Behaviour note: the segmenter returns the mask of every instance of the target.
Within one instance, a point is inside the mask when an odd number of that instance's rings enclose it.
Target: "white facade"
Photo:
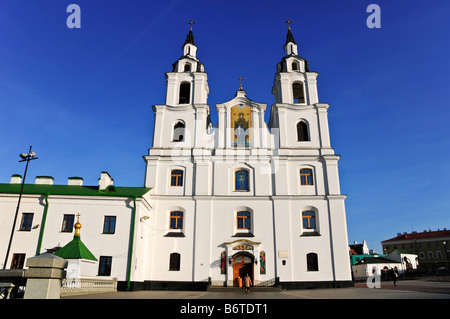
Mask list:
[[[286,55],[278,65],[273,88],[276,103],[272,105],[269,125],[263,120],[267,105],[251,101],[240,87],[234,99],[216,106],[218,113],[218,122],[214,131],[209,120],[210,108],[207,102],[208,85],[205,70],[196,57],[196,47],[188,57],[186,45],[194,49],[193,36],[189,34],[184,47],[184,56],[174,64],[173,72],[166,73],[167,85],[166,105],[154,105],[155,118],[153,146],[144,158],[147,165],[145,187],[151,187],[150,200],[152,211],[144,237],[150,238],[142,272],[144,280],[157,285],[180,285],[188,282],[199,283],[209,281],[214,285],[234,285],[238,275],[236,257],[243,258],[253,265],[245,269],[252,274],[254,284],[277,282],[287,287],[337,285],[351,280],[344,201],[345,196],[340,193],[337,163],[339,159],[330,145],[327,117],[328,104],[318,103],[316,73],[307,71],[307,61],[297,55],[297,47],[289,30],[285,49]],[[182,226],[178,229],[171,229],[171,212],[182,212]],[[302,225],[302,212],[314,212],[315,227]],[[237,174],[241,169],[247,173],[244,190],[237,186]],[[180,257],[179,270],[169,270],[171,253]],[[312,174],[309,183],[302,185],[300,173],[301,169],[309,169]],[[249,223],[245,228],[239,227],[239,212],[248,212]],[[300,121],[306,125],[306,136],[300,138],[297,133],[297,125]],[[187,98],[182,96],[182,83],[188,83],[191,93]],[[183,66],[186,61],[195,61],[193,66],[186,71]],[[317,265],[308,267],[308,253],[312,264],[317,257]],[[180,183],[172,182],[174,170],[177,174],[175,180],[181,179]],[[236,125],[242,112],[243,126]],[[265,270],[259,269],[264,255]],[[301,94],[294,83],[301,83]]]
[[[210,118],[210,106],[206,103],[209,91],[207,72],[197,57],[197,50],[190,30],[183,48],[183,56],[173,64],[173,71],[166,73],[167,88],[165,104],[152,106],[155,114],[153,144],[144,158],[146,164],[145,189],[136,195],[130,188],[115,196],[110,196],[116,189],[110,176],[103,172],[99,181],[98,194],[78,194],[73,187],[84,187],[78,178],[70,179],[67,186],[72,192],[46,195],[42,193],[23,195],[20,213],[33,212],[36,224],[45,219],[45,232],[39,232],[39,225],[26,232],[15,232],[7,265],[15,252],[25,252],[28,258],[49,248],[65,246],[72,238],[72,233],[60,231],[64,214],[81,214],[81,239],[98,260],[102,256],[112,256],[111,278],[115,277],[129,289],[205,288],[209,283],[216,286],[231,286],[239,283],[239,277],[249,274],[256,285],[280,284],[285,288],[320,287],[339,287],[351,284],[351,273],[348,247],[344,196],[339,192],[338,157],[331,147],[327,120],[328,104],[319,103],[317,89],[317,73],[309,71],[307,61],[299,56],[297,46],[289,29],[285,49],[286,56],[278,63],[272,91],[276,99],[270,110],[270,120],[268,124],[263,120],[268,105],[252,101],[240,87],[234,99],[217,105],[218,122],[214,130]],[[0,257],[4,258],[19,192],[1,195],[1,224]],[[116,216],[115,234],[102,234],[106,216]],[[54,183],[52,179],[38,180],[39,187]],[[17,184],[21,180],[15,175],[11,182]],[[101,266],[97,263],[91,272]]]

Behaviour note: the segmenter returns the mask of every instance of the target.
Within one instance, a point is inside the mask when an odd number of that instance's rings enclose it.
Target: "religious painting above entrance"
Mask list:
[[[252,120],[252,116],[251,107],[247,105],[241,103],[236,105],[231,108],[231,126],[233,134],[232,145],[234,147],[250,147],[252,138],[251,134]]]
[[[253,246],[245,244],[240,244],[235,246],[234,245],[233,250],[252,250],[254,249]]]

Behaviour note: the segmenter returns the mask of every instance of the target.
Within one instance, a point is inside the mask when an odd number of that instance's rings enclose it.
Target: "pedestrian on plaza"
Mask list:
[[[396,286],[397,286],[398,275],[396,271],[392,268],[391,268],[389,272],[390,274],[391,279],[393,282],[395,287]]]
[[[244,279],[245,293],[249,293],[250,289],[250,287],[252,283],[251,279],[247,273],[246,276]]]

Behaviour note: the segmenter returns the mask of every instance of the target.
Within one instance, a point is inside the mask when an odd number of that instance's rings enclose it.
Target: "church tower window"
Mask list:
[[[185,125],[181,120],[174,125],[173,137],[173,141],[175,142],[179,142],[183,141],[185,133]]]
[[[240,169],[235,171],[235,191],[249,191],[249,171],[244,169]]]
[[[183,212],[181,211],[172,211],[170,214],[170,229],[182,229],[183,227]]]
[[[292,70],[295,71],[299,70],[298,63],[297,62],[293,62],[292,65]]]
[[[251,213],[248,211],[239,211],[241,212],[237,212],[237,228],[240,229],[251,229]]]
[[[183,171],[181,170],[172,170],[171,173],[171,186],[183,186]]]
[[[183,82],[180,84],[179,99],[179,104],[189,104],[190,102],[190,83],[188,82]]]
[[[169,270],[172,271],[179,271],[180,269],[180,258],[182,256],[178,253],[174,253],[170,254],[169,266]]]
[[[301,169],[300,172],[300,181],[301,185],[313,185],[313,176],[312,169]]]
[[[314,211],[303,211],[302,214],[302,219],[303,229],[314,229],[316,228],[316,224],[315,213]]]
[[[315,253],[308,253],[307,256],[307,271],[318,271],[318,255]]]
[[[184,66],[184,71],[187,72],[191,71],[191,64],[190,63],[186,63]]]
[[[308,126],[304,121],[301,121],[297,123],[297,141],[309,141]]]
[[[301,82],[294,82],[292,86],[293,92],[294,103],[305,103],[305,98],[304,94],[303,83]]]

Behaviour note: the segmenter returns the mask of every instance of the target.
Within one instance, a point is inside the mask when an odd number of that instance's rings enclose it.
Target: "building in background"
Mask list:
[[[422,232],[398,233],[396,237],[381,241],[383,253],[390,254],[395,250],[408,251],[418,256],[418,261],[420,269],[438,269],[442,267],[449,269],[450,265],[449,256],[450,258],[450,231],[445,228],[442,230],[438,229],[437,231],[425,230]]]

